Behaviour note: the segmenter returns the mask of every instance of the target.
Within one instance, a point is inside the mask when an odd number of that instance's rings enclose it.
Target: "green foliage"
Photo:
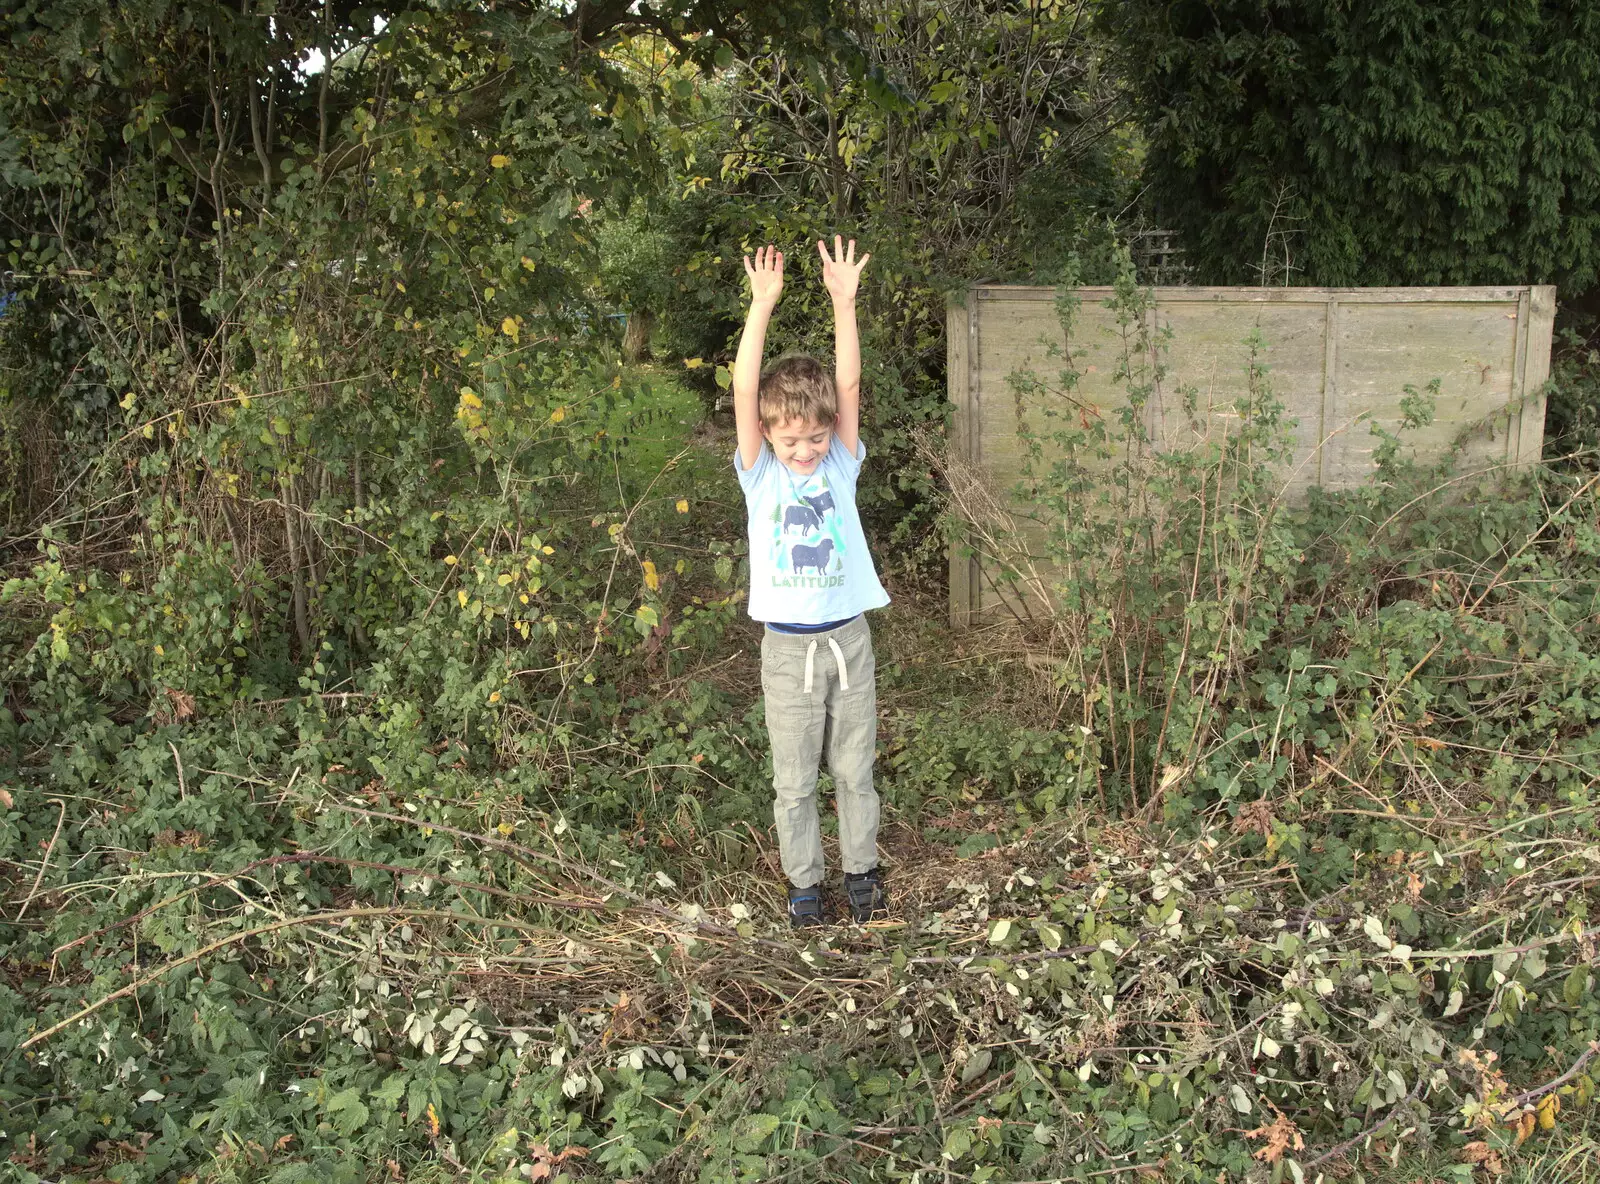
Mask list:
[[[596,237],[601,257],[600,284],[606,296],[620,309],[658,314],[669,308],[674,292],[670,277],[674,262],[668,256],[669,242],[666,233],[648,217],[641,205],[623,217],[608,219],[601,224]]]
[[[1591,320],[1586,334],[1573,324],[1558,331],[1547,398],[1546,437],[1546,455],[1554,457],[1570,457],[1578,464],[1600,444],[1600,350],[1596,350],[1597,338]]]
[[[1399,434],[1374,426],[1376,474],[1371,483],[1341,495],[1313,489],[1304,509],[1290,509],[1282,492],[1294,439],[1256,341],[1237,403],[1202,406],[1198,390],[1178,392],[1197,446],[1158,453],[1145,431],[1145,406],[1165,377],[1161,343],[1149,335],[1148,302],[1125,261],[1113,302],[1121,329],[1119,382],[1128,397],[1114,414],[1087,413],[1077,405],[1072,289],[1062,289],[1069,346],[1058,374],[1013,376],[1019,403],[1043,407],[1043,428],[1018,419],[1028,465],[1017,495],[1030,508],[1032,533],[1017,536],[1003,517],[968,513],[958,525],[965,545],[978,547],[1048,653],[1064,715],[1080,717],[1098,738],[1108,792],[1177,821],[1218,802],[1236,804],[1325,783],[1334,770],[1388,796],[1402,789],[1436,801],[1436,787],[1482,773],[1471,749],[1416,747],[1433,729],[1456,730],[1467,745],[1520,750],[1548,738],[1577,763],[1540,773],[1556,802],[1587,802],[1590,669],[1582,656],[1593,643],[1587,606],[1600,578],[1585,524],[1593,486],[1580,477],[1540,472],[1536,491],[1509,486],[1499,498],[1461,497],[1452,457],[1428,465],[1413,461],[1404,433],[1431,420],[1435,387],[1403,392]]]
[[[918,923],[793,944],[741,834],[713,829],[728,789],[764,790],[760,763],[737,758],[746,725],[728,724],[727,702],[703,684],[678,703],[629,706],[636,722],[601,755],[565,766],[562,802],[540,807],[537,773],[446,773],[412,792],[330,765],[318,780],[238,772],[228,729],[191,724],[161,733],[190,757],[186,799],[152,768],[145,792],[168,802],[222,805],[249,833],[237,841],[145,831],[149,807],[90,816],[62,837],[61,858],[95,863],[93,876],[51,880],[52,921],[19,929],[13,964],[57,960],[60,978],[0,994],[0,1019],[9,1049],[92,1002],[99,1009],[6,1061],[15,1163],[55,1180],[89,1170],[133,1182],[189,1173],[207,1181],[416,1178],[434,1162],[481,1182],[517,1179],[525,1163],[571,1179],[758,1180],[821,1168],[862,1182],[932,1169],[1050,1178],[1123,1156],[1193,1182],[1246,1169],[1279,1115],[1317,1151],[1399,1113],[1446,1164],[1486,1137],[1510,1160],[1521,1092],[1553,1078],[1600,1027],[1583,934],[1588,893],[1570,891],[1591,856],[1544,820],[1450,836],[1416,815],[1353,822],[1323,856],[1302,850],[1290,819],[1143,842],[1076,811],[976,859],[929,852],[897,871]],[[1581,1069],[1556,1086],[1566,1130],[1590,1105],[1594,1080]],[[1296,895],[1286,862],[1339,868],[1337,890]],[[616,812],[590,793],[621,774],[655,788]],[[36,796],[20,796],[0,823],[29,830]],[[137,974],[140,1006],[109,995]],[[682,757],[690,750],[717,756],[711,769]],[[1346,840],[1377,857],[1353,861]]]
[[[1496,2],[1446,6],[1419,0],[1391,0],[1365,5],[1248,0],[1202,5],[1186,0],[1137,0],[1105,9],[1105,26],[1118,45],[1117,66],[1132,87],[1149,143],[1146,176],[1161,224],[1180,230],[1188,256],[1205,282],[1309,283],[1327,285],[1557,283],[1568,293],[1590,288],[1600,266],[1600,116],[1589,97],[1600,71],[1600,7],[1588,1],[1541,6]]]
[[[949,276],[1113,266],[1106,199],[1128,180],[1097,134],[1114,97],[1069,6],[862,8],[831,32],[813,4],[402,7],[274,6],[78,3],[11,10],[0,114],[0,210],[26,295],[0,323],[5,538],[0,596],[0,1098],[8,1176],[22,1181],[735,1180],[1061,1179],[1141,1167],[1180,1180],[1276,1176],[1376,1129],[1439,1179],[1496,1155],[1526,1174],[1583,1156],[1594,1069],[1578,1051],[1600,1034],[1593,977],[1595,509],[1589,489],[1558,473],[1473,503],[1418,496],[1448,476],[1408,464],[1404,432],[1375,440],[1383,482],[1290,516],[1274,500],[1285,427],[1258,366],[1234,430],[1192,457],[1152,457],[1134,416],[1036,434],[1030,497],[1063,524],[1045,544],[1079,574],[1050,584],[1069,607],[1023,637],[952,638],[905,596],[883,631],[881,780],[897,923],[796,942],[784,925],[767,829],[770,776],[741,617],[741,508],[724,441],[697,439],[695,398],[678,374],[619,366],[592,302],[646,287],[670,258],[667,334],[714,376],[742,246],[856,226],[882,265],[866,319],[877,457],[898,457],[873,503],[888,517],[931,488],[912,429],[940,423],[941,286]],[[1159,381],[1136,289],[1123,274],[1124,381],[1136,401]],[[827,351],[821,302],[797,290],[780,343]],[[1354,1150],[1350,1179],[1390,1170]]]
[[[771,47],[700,79],[701,119],[680,134],[676,203],[652,215],[668,238],[675,295],[662,320],[670,356],[730,362],[742,314],[741,255],[768,241],[785,250],[793,276],[768,339],[774,354],[797,349],[826,358],[832,351],[831,308],[816,278],[815,241],[838,234],[856,238],[872,253],[860,300],[866,428],[877,476],[860,493],[869,520],[893,532],[896,553],[919,565],[933,561],[928,470],[913,456],[913,436],[943,421],[946,297],[976,276],[1030,276],[1056,270],[1067,244],[1100,232],[1099,221],[1126,204],[1130,183],[1123,143],[1101,133],[1118,112],[1119,93],[1100,70],[1100,45],[1075,5],[867,4],[839,16],[845,50],[828,60]]]
[[[8,417],[34,417],[77,467],[29,541],[50,559],[75,545],[71,574],[53,562],[10,587],[11,604],[51,619],[51,644],[30,650],[22,633],[20,673],[41,678],[17,719],[26,744],[48,733],[63,709],[72,720],[111,712],[122,726],[179,693],[211,713],[233,702],[312,694],[374,697],[415,776],[431,768],[411,724],[431,711],[460,739],[509,751],[511,721],[571,709],[570,687],[597,676],[590,659],[626,653],[683,625],[665,591],[686,574],[637,535],[682,522],[673,507],[695,484],[656,440],[681,438],[681,390],[616,368],[603,341],[583,332],[581,274],[596,258],[581,202],[626,199],[654,161],[641,108],[651,97],[588,58],[569,69],[568,40],[550,15],[500,22],[469,12],[397,15],[378,33],[239,18],[225,8],[155,6],[59,26],[12,17],[14,82],[5,94],[14,219],[39,231],[11,242],[12,264],[32,275],[21,315],[5,319],[7,349],[34,362],[5,394]],[[331,70],[311,79],[283,65],[316,44],[336,55]],[[46,692],[58,667],[89,689],[71,705]],[[174,60],[130,57],[136,43],[171,44]],[[143,103],[137,96],[166,82],[188,86]],[[127,511],[108,524],[98,510],[107,503]],[[48,337],[66,346],[32,353]]]

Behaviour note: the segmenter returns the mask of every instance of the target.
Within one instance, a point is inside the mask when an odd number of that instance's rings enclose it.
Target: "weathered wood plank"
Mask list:
[[[1186,287],[1153,288],[1158,303],[1194,302],[1259,303],[1323,301],[1335,297],[1348,303],[1459,303],[1516,301],[1527,286],[1340,288],[1287,287],[1281,288],[1213,287]],[[1018,285],[978,285],[971,289],[979,302],[1053,301],[1056,290],[1051,287]],[[1108,287],[1086,287],[1078,290],[1085,303],[1102,301],[1110,298],[1114,290]]]
[[[1549,378],[1552,339],[1556,305],[1556,288],[1552,285],[1534,285],[1529,292],[1529,310],[1526,340],[1523,351],[1525,370],[1517,446],[1513,455],[1518,467],[1537,465],[1542,455],[1547,395],[1544,388]]]
[[[1442,458],[1459,441],[1462,471],[1491,468],[1508,460],[1504,413],[1512,400],[1519,339],[1517,302],[1447,304],[1443,302],[1345,305],[1341,309],[1336,425],[1350,425],[1327,488],[1351,488],[1365,481],[1374,469],[1373,454],[1382,443],[1373,426],[1396,432],[1402,422],[1401,401],[1409,387],[1421,393],[1434,379],[1440,382],[1432,422],[1404,434],[1402,453],[1422,461]]]
[[[966,303],[952,301],[947,310],[947,367],[949,398],[954,407],[950,445],[951,455],[961,462],[970,463],[974,445],[970,375],[969,371],[971,354],[969,338],[975,322]],[[949,553],[950,619],[953,626],[964,626],[970,623],[974,607],[971,576],[973,565],[972,559],[962,554],[963,548],[959,540],[952,542]]]

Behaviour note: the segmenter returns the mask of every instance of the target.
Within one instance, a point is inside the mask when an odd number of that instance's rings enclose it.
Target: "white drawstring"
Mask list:
[[[845,657],[836,639],[830,635],[826,640],[834,656],[841,689],[848,690],[849,686]],[[808,695],[812,693],[814,677],[814,659],[818,643],[814,636],[807,646],[804,679],[804,692]]]
[[[834,654],[841,690],[849,690],[849,685],[845,659],[841,648],[835,638],[830,634],[827,639],[828,643]]]

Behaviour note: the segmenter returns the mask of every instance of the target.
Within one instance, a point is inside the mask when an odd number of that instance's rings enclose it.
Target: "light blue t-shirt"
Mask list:
[[[802,479],[779,462],[765,440],[752,468],[743,469],[736,449],[733,463],[746,499],[751,583],[748,612],[755,620],[799,624],[820,624],[851,618],[862,612],[887,605],[890,601],[876,574],[856,508],[857,479],[866,455],[865,443],[858,442],[859,457],[851,454],[836,434],[815,473]]]

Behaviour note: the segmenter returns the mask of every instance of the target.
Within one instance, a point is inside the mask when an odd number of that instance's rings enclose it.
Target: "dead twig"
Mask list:
[[[54,799],[58,807],[58,819],[54,832],[45,852],[31,890],[18,912],[16,920],[21,921],[32,901],[37,895],[64,822],[66,806],[62,799]]]

